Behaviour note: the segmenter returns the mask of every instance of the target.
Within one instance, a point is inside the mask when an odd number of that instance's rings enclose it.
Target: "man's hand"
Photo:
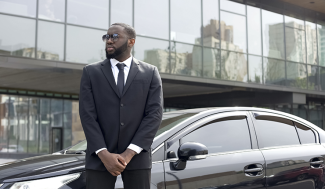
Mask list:
[[[127,164],[130,162],[134,155],[136,155],[136,152],[128,148],[121,154],[120,154],[125,160]]]
[[[114,176],[117,176],[121,174],[121,172],[123,172],[127,164],[125,160],[122,156],[118,154],[110,153],[106,150],[102,150],[97,154],[105,166],[108,171]]]

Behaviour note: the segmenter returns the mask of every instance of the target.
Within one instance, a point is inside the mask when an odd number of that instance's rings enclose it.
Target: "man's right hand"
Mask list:
[[[121,155],[112,153],[110,153],[106,150],[102,150],[97,154],[105,166],[106,168],[113,176],[117,176],[121,174],[121,172],[123,172],[126,166],[126,163],[124,159]]]

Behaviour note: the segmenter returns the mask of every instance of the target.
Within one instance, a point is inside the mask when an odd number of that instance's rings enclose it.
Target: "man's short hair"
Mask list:
[[[123,27],[124,29],[127,33],[130,38],[134,38],[134,39],[136,38],[136,34],[135,29],[131,26],[127,24],[123,23],[115,23],[110,26],[117,25]]]

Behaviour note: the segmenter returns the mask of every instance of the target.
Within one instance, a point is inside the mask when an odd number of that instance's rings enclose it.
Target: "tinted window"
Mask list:
[[[262,146],[265,147],[277,146],[288,145],[295,145],[300,144],[297,133],[292,121],[285,119],[277,117],[271,116],[258,116],[256,117],[257,121],[258,139],[262,142]]]
[[[156,137],[165,132],[169,130],[175,126],[179,123],[192,116],[196,114],[194,113],[171,113],[173,114],[168,113],[163,115],[162,122],[155,136]]]
[[[295,123],[297,130],[301,143],[302,144],[315,143],[315,136],[313,131],[309,128],[305,126],[298,123]]]
[[[249,133],[247,121],[245,116],[238,116],[234,117],[230,117],[216,120],[207,124],[200,128],[192,132],[181,139],[181,144],[188,142],[197,142],[205,145],[208,149],[209,154],[214,153],[239,150],[251,149],[250,135]]]

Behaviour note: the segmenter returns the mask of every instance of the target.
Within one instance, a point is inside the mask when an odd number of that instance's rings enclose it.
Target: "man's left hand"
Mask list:
[[[133,156],[137,154],[136,152],[128,148],[121,154],[120,154],[125,160],[127,164],[130,162],[133,157]]]

